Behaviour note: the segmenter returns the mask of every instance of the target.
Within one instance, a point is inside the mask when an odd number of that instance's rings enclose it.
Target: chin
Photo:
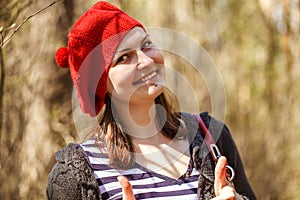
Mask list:
[[[164,87],[160,85],[154,85],[150,87],[149,90],[149,95],[154,96],[154,98],[158,97],[159,95],[163,93],[164,89]]]

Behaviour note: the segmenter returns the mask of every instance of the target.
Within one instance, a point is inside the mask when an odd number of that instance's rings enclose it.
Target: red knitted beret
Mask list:
[[[101,1],[97,3],[84,14],[80,17],[71,30],[68,36],[68,47],[62,47],[57,50],[56,57],[56,61],[59,67],[66,68],[70,67],[70,73],[75,86],[80,106],[83,112],[88,114],[91,116],[96,116],[104,105],[104,100],[106,92],[106,82],[110,65],[114,56],[116,49],[128,31],[137,26],[144,27],[140,23],[116,7],[106,2]]]

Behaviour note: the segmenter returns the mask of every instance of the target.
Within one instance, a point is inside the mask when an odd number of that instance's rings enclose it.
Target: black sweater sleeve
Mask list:
[[[100,200],[98,185],[92,171],[90,167],[86,161],[82,153],[80,153],[81,149],[77,149],[75,144],[70,144],[60,151],[56,153],[56,158],[57,162],[54,166],[48,177],[48,183],[46,192],[48,200]]]
[[[217,120],[206,113],[201,113],[201,117],[211,133],[215,139],[220,150],[222,155],[226,157],[229,165],[234,169],[235,173],[235,177],[233,181],[237,193],[241,195],[245,199],[256,200],[256,197],[245,173],[242,161],[235,143],[229,130],[227,126],[223,123]]]

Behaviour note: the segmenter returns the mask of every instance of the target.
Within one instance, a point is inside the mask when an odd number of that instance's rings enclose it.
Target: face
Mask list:
[[[126,35],[118,47],[110,68],[107,81],[107,90],[112,97],[112,99],[122,102],[126,102],[132,104],[136,104],[149,102],[153,102],[156,97],[162,93],[165,80],[164,60],[161,51],[153,44],[149,35],[140,27],[136,27],[129,31]]]

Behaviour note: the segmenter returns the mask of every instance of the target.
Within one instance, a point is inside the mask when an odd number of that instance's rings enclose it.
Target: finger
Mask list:
[[[226,169],[227,161],[226,157],[222,156],[218,159],[218,161],[215,168],[215,182],[214,184],[216,196],[220,195],[221,191],[222,188],[228,185],[226,177]]]
[[[123,196],[123,200],[135,200],[133,192],[132,187],[128,180],[125,176],[118,176],[118,181],[120,184],[122,188]]]
[[[226,187],[223,187],[220,194],[219,195],[212,199],[210,200],[230,200],[237,199],[236,196],[237,198],[235,191],[232,187],[228,186],[224,186]]]

